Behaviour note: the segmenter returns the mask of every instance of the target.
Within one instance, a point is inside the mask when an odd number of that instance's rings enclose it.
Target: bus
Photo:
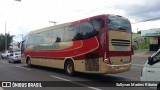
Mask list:
[[[131,66],[131,60],[132,56],[131,47],[131,36],[132,38],[131,26],[130,21],[126,18],[118,15],[106,14],[102,14],[104,15],[100,15],[87,18],[67,23],[52,26],[33,31],[29,32],[25,37],[22,42],[21,48],[22,56],[22,62],[27,64],[28,66],[35,65],[55,68],[62,69],[69,75],[73,76],[75,72],[91,73],[100,74],[114,74],[129,71]]]

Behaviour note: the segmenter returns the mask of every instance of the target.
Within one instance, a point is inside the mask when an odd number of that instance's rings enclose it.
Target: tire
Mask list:
[[[32,66],[31,61],[31,59],[29,57],[27,60],[27,66],[30,67]]]
[[[75,74],[74,65],[72,61],[68,61],[65,63],[65,67],[64,67],[66,74],[70,76],[74,76]]]
[[[9,60],[8,63],[11,63]]]
[[[157,90],[160,90],[160,82],[157,87]]]
[[[5,57],[1,56],[2,59],[5,59],[3,58]]]
[[[15,63],[15,62],[12,58],[12,62]]]

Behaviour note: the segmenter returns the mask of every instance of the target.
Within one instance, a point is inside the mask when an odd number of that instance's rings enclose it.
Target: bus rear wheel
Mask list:
[[[72,61],[68,61],[65,63],[65,67],[64,68],[67,75],[72,76],[75,74],[74,67],[74,65]]]

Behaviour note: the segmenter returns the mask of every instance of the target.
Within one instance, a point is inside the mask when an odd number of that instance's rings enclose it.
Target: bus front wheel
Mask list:
[[[74,69],[74,65],[72,61],[67,61],[65,64],[65,68],[64,66],[65,71],[69,76],[73,76],[75,72]]]
[[[1,56],[2,59],[5,59],[3,58],[5,57]]]
[[[157,86],[157,90],[160,90],[160,82]]]

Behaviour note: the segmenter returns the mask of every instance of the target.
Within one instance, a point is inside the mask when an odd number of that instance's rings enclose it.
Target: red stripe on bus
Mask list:
[[[76,43],[74,43],[75,45],[72,46],[75,48],[68,48],[68,50],[37,50],[39,51],[35,50],[29,50],[27,53],[26,51],[26,55],[29,54],[30,54],[30,56],[34,58],[35,57],[42,56],[40,57],[46,58],[44,57],[49,58],[61,58],[70,57],[74,57],[84,55],[94,50],[98,49],[99,45],[98,40],[97,42],[96,36],[95,38],[91,38],[88,40],[84,40],[82,41],[83,45],[82,44],[80,48],[78,44],[77,46]]]
[[[131,56],[131,51],[109,51],[109,56]]]
[[[77,21],[71,22],[72,25],[77,24],[79,24],[80,21],[79,20]]]

